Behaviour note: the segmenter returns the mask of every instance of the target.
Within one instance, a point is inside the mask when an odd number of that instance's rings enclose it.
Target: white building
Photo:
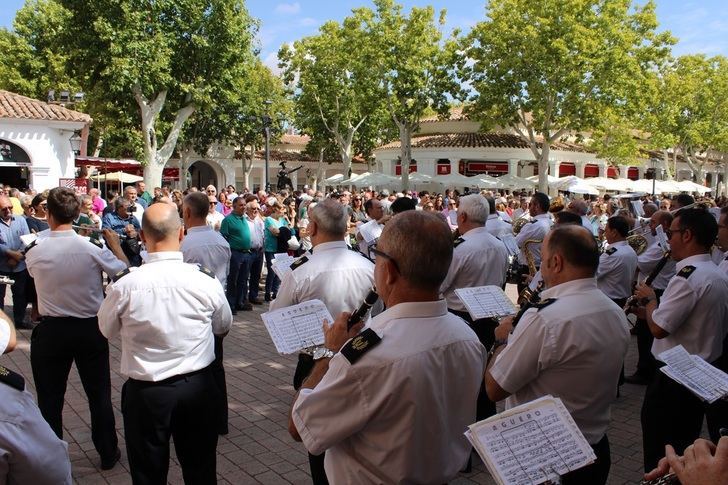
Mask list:
[[[0,183],[20,188],[30,187],[38,191],[58,186],[60,178],[71,178],[75,177],[74,154],[70,140],[74,135],[81,138],[81,154],[85,154],[85,143],[91,118],[86,114],[71,110],[57,104],[50,104],[6,91],[0,89]]]

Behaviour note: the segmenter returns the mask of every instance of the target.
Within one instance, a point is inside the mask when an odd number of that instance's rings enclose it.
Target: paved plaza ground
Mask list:
[[[294,442],[287,433],[287,415],[293,392],[291,382],[297,358],[278,355],[259,317],[268,306],[264,304],[256,307],[254,312],[241,311],[234,318],[233,328],[225,340],[225,364],[229,397],[230,417],[229,435],[221,437],[218,444],[218,483],[243,484],[253,483],[272,484],[310,484],[307,455],[302,444]],[[87,402],[75,366],[70,375],[63,418],[65,438],[68,442],[75,483],[83,484],[131,484],[125,450],[120,407],[120,393],[124,378],[119,374],[120,340],[111,340],[112,398],[122,453],[121,462],[112,470],[104,472],[98,468],[99,460],[91,441],[90,421]],[[612,419],[609,431],[612,456],[609,484],[636,484],[641,478],[642,461],[640,411],[644,387],[625,384],[612,408]],[[35,393],[29,359],[29,330],[20,330],[18,350],[0,358],[0,363],[24,375],[30,392]],[[478,458],[474,454],[475,465],[471,474],[461,474],[452,484],[490,484],[494,482]],[[169,477],[170,484],[182,484],[182,476],[173,454]],[[636,356],[636,339],[632,337],[626,368],[628,374],[632,372]]]

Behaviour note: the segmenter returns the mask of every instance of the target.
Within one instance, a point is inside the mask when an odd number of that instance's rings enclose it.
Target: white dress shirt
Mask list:
[[[598,289],[594,278],[569,281],[544,290],[541,295],[542,301],[552,298],[557,300],[541,309],[530,308],[524,314],[489,372],[502,389],[512,394],[506,399],[506,410],[549,394],[561,399],[589,443],[596,444],[606,433],[610,416],[610,405],[614,401],[615,391],[630,339],[628,322],[623,311]]]
[[[303,389],[293,407],[292,418],[307,449],[315,455],[326,451],[325,467],[329,482],[339,484],[384,483],[445,483],[455,478],[467,461],[471,447],[462,433],[475,419],[475,405],[485,366],[486,351],[462,319],[448,313],[446,302],[441,301],[401,303],[388,309],[371,320],[369,327],[381,337],[381,342],[365,353],[353,365],[340,352],[331,359],[327,373],[314,389]]]
[[[504,244],[488,232],[486,227],[478,227],[467,232],[461,236],[463,241],[454,248],[452,261],[448,273],[440,287],[440,291],[447,303],[449,309],[457,311],[467,311],[466,307],[455,293],[456,289],[493,285],[502,287],[505,282],[506,272],[508,268],[508,253]]]
[[[140,226],[142,225],[143,214],[145,210],[143,206],[138,202],[134,202],[135,210],[132,214],[137,220],[138,221]]]
[[[189,263],[198,264],[212,271],[225,289],[230,261],[231,252],[229,244],[220,233],[206,225],[189,228],[180,248],[183,255],[184,262]]]
[[[670,334],[666,338],[653,340],[652,352],[655,357],[662,352],[681,344],[691,354],[697,354],[709,363],[714,361],[723,353],[722,342],[728,330],[728,277],[712,262],[710,254],[701,254],[686,258],[678,262],[676,266],[677,273],[670,281],[652,316],[654,323]],[[691,274],[680,273],[687,265],[695,268]]]
[[[543,241],[552,224],[550,214],[546,213],[535,216],[532,221],[524,225],[516,238],[517,243],[521,251],[518,256],[518,260],[521,265],[526,265],[527,261],[524,252],[524,243],[529,240],[540,240],[541,242],[536,244],[532,243],[528,244],[528,249],[533,256],[537,267],[541,265],[541,249]]]
[[[255,217],[252,221],[246,213],[245,219],[248,224],[250,230],[251,242],[251,249],[256,250],[262,250],[264,246],[264,230],[265,232],[264,221],[259,217]]]
[[[130,272],[107,287],[107,296],[99,311],[99,327],[103,335],[110,339],[120,333],[122,343],[121,374],[137,380],[154,382],[205,368],[214,360],[214,335],[221,335],[229,331],[232,321],[232,315],[220,281],[201,272],[197,265],[184,263],[182,252],[169,251],[149,253],[147,261],[142,267],[130,268]]]
[[[281,283],[276,299],[271,302],[270,309],[274,310],[314,299],[320,299],[325,305],[334,319],[344,311],[349,312],[357,309],[374,284],[374,265],[358,252],[349,249],[344,241],[335,241],[315,245],[312,253],[299,258],[307,261],[285,275]]]
[[[599,266],[597,272],[597,282],[599,289],[603,291],[609,298],[614,299],[627,298],[632,295],[632,283],[636,274],[638,260],[637,255],[627,241],[619,241],[609,245],[607,249],[600,255]]]
[[[638,256],[638,268],[639,272],[638,281],[643,282],[655,268],[664,255],[665,252],[656,239],[652,244],[648,246],[644,252]],[[670,257],[662,269],[654,279],[651,286],[656,289],[664,290],[672,277],[675,275],[675,268],[676,262]]]
[[[719,265],[719,269],[725,273],[727,276],[728,274],[728,252],[727,250],[724,256]]]
[[[217,211],[212,212],[214,213],[208,213],[206,217],[206,224],[211,228],[217,231],[220,231],[220,226],[225,216],[221,213]]]
[[[505,234],[512,234],[512,225],[507,222],[499,217],[498,214],[491,214],[488,218],[485,226],[488,232],[497,238],[499,238]]]
[[[49,231],[47,237],[37,239],[35,246],[26,252],[26,258],[29,274],[34,278],[38,297],[38,310],[42,316],[88,318],[96,316],[104,298],[102,272],[112,276],[126,268],[126,264],[118,259],[109,249],[99,247],[88,239],[77,234],[72,230],[64,231]]]

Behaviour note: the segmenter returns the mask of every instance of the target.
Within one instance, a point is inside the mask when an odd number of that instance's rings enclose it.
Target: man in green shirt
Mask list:
[[[252,305],[244,299],[248,292],[248,281],[251,267],[254,258],[251,249],[251,232],[245,217],[245,201],[243,197],[239,197],[234,200],[233,211],[221,222],[220,233],[230,244],[231,253],[230,264],[227,281],[227,297],[232,313],[237,315],[237,310],[252,311]]]

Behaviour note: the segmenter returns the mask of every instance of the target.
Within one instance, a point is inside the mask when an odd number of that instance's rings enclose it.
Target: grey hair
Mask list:
[[[120,207],[126,206],[130,206],[133,204],[127,199],[125,199],[121,197],[119,197],[114,200],[114,207],[117,211]]]
[[[472,195],[462,196],[459,199],[459,204],[458,211],[467,215],[469,221],[485,225],[490,212],[489,204],[486,198],[479,194],[470,194]]]
[[[310,209],[309,218],[314,221],[322,232],[332,235],[341,235],[343,237],[347,230],[348,214],[346,207],[337,200],[328,198],[316,204],[314,208]]]
[[[399,214],[385,225],[378,246],[390,256],[396,263],[399,273],[412,287],[429,290],[438,289],[444,280],[448,272],[452,258],[453,250],[452,234],[448,225],[439,215],[425,211],[406,211]]]
[[[20,203],[23,208],[30,208],[32,203],[33,197],[33,196],[28,195],[24,195],[19,198]]]
[[[149,216],[146,210],[142,218],[142,228],[144,235],[154,241],[162,241],[173,235],[177,234],[182,226],[177,209],[167,204],[159,204],[164,206],[166,210],[166,214],[158,220],[153,220]]]

